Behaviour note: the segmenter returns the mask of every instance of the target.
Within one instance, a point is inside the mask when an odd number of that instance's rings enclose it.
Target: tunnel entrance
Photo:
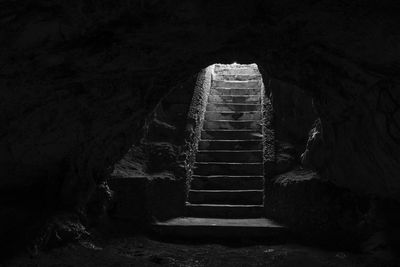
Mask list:
[[[263,84],[261,75],[256,64],[243,65],[234,63],[229,65],[217,64],[211,66],[211,79],[210,88],[204,98],[205,102],[203,106],[202,118],[198,126],[200,131],[194,163],[192,169],[186,207],[189,216],[202,217],[261,217],[263,205],[263,151],[262,106]]]
[[[266,218],[264,203],[265,178],[269,175],[266,167],[273,159],[273,133],[270,122],[271,102],[266,100],[264,86],[261,74],[256,64],[213,64],[199,74],[188,117],[192,118],[193,128],[187,155],[187,193],[185,207],[185,217],[176,218],[165,222],[159,222],[154,225],[156,230],[165,235],[192,237],[248,237],[257,238],[269,236],[284,232],[286,228]]]

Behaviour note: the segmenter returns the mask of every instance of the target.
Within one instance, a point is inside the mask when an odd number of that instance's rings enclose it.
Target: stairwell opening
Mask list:
[[[188,124],[189,134],[187,138],[186,169],[187,174],[186,193],[186,215],[192,217],[235,218],[252,218],[265,217],[265,181],[270,175],[270,168],[274,160],[274,134],[271,123],[272,107],[270,100],[266,95],[263,80],[257,64],[213,64],[201,71],[198,76],[188,116]]]

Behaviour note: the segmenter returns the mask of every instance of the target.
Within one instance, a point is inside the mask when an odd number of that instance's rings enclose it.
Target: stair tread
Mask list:
[[[229,153],[248,153],[263,152],[263,150],[205,150],[201,149],[197,151],[203,153]]]
[[[211,88],[210,96],[211,95],[234,95],[241,95],[245,94],[249,95],[254,94],[254,93],[259,94],[260,89],[250,88],[235,89],[229,88],[223,88],[213,87],[215,88]]]
[[[204,112],[207,113],[216,113],[237,114],[250,114],[259,113],[262,111],[216,111],[208,110]],[[256,105],[261,105],[259,104],[253,104]]]
[[[193,207],[216,207],[237,208],[261,208],[265,207],[261,204],[259,205],[254,205],[236,204],[198,204],[188,203],[187,201],[186,206]]]
[[[254,90],[260,90],[260,88],[253,88],[249,87],[237,88],[228,87],[220,86],[215,86],[215,85],[210,88],[212,89],[216,89],[231,90],[249,90],[247,89]]]
[[[209,120],[205,119],[205,121],[214,122],[226,122],[239,123],[254,122],[261,122],[261,120],[240,120],[242,121],[234,120]]]
[[[211,129],[209,130],[202,130],[205,132],[256,132],[261,134],[262,133],[258,130],[247,129],[214,129],[216,130]],[[240,139],[243,140],[247,140],[245,139]]]
[[[200,190],[192,189],[188,191],[192,191],[198,193],[204,192],[205,193],[244,193],[255,192],[260,193],[258,192],[263,192],[263,190],[252,189],[250,190]]]
[[[219,103],[208,103],[208,105],[225,105],[240,106],[260,106],[260,104],[259,103],[255,104],[249,103],[231,103],[221,102]],[[245,110],[244,112],[246,112]],[[249,112],[248,110],[247,112]]]
[[[232,139],[233,140],[229,139],[202,139],[199,141],[210,142],[262,142],[262,140],[258,139],[242,139],[238,140]]]
[[[259,163],[257,162],[258,163],[246,162],[243,163],[239,162],[199,162],[195,161],[195,164],[206,164],[211,165],[209,164],[226,165],[260,165],[263,163]]]
[[[232,98],[247,97],[245,98],[250,97],[259,97],[262,95],[258,93],[259,94],[251,94],[235,95],[221,95],[219,96],[226,97],[234,97]],[[239,90],[244,90],[242,89],[236,89]]]
[[[233,142],[231,143],[236,142],[256,142],[261,143],[262,141],[261,139],[257,139],[241,140],[237,140],[231,139],[233,140],[228,139],[226,140],[210,139],[200,139],[200,143],[201,141],[206,142]]]
[[[199,226],[222,227],[254,227],[261,228],[259,227],[266,228],[282,228],[286,227],[270,219],[264,218],[252,218],[240,219],[218,218],[208,218],[186,217],[180,217],[176,218],[163,222],[157,222],[156,225],[171,226]]]
[[[199,177],[216,178],[223,178],[227,177],[236,178],[240,178],[247,177],[258,178],[262,179],[263,177],[264,176],[250,175],[192,175],[193,180],[194,179]]]
[[[255,79],[251,80],[242,80],[244,81],[240,80],[242,81],[228,80],[213,80],[216,81],[225,83],[229,83],[227,84],[231,83],[235,84],[236,82],[236,84],[243,83],[257,83],[257,84],[262,80],[258,79]]]
[[[206,140],[201,139],[199,142],[198,146],[198,150],[201,151],[206,150],[210,151],[227,150],[225,151],[235,150],[239,151],[244,150],[242,151],[249,150],[262,150],[262,147],[263,143],[261,139],[257,140],[231,140],[233,141],[228,140],[224,140],[224,141],[205,139]]]

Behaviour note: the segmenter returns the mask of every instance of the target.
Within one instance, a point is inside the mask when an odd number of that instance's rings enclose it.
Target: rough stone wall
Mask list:
[[[40,211],[46,204],[45,213],[60,209],[84,210],[92,195],[109,175],[111,168],[143,135],[144,118],[152,112],[159,101],[175,85],[215,62],[256,62],[272,77],[295,85],[311,94],[322,126],[321,151],[328,157],[321,165],[315,166],[323,177],[337,184],[360,192],[400,199],[399,99],[399,7],[397,1],[390,0],[376,1],[296,1],[292,0],[250,1],[227,0],[215,1],[142,1],[116,0],[111,4],[107,1],[8,1],[1,2],[0,15],[0,109],[0,164],[2,172],[1,188],[10,194],[2,194],[8,210],[15,214],[26,213],[26,207],[41,189],[43,201],[38,201],[35,207]],[[24,204],[16,203],[15,198],[23,200],[27,191],[31,197]],[[10,220],[5,229],[10,229],[16,219]]]
[[[311,94],[292,84],[271,78],[268,83],[271,91],[274,116],[274,125],[276,133],[276,138],[281,142],[288,142],[292,144],[296,150],[297,154],[299,155],[304,152],[309,132],[317,118],[316,112],[313,107]]]
[[[275,148],[276,147],[275,132],[273,121],[273,109],[271,99],[272,94],[268,94],[269,88],[265,89],[264,80],[261,88],[262,106],[263,126],[262,130],[263,132],[264,166],[264,177],[267,181],[271,179],[275,174],[276,159]],[[269,84],[266,85],[269,86]]]
[[[201,71],[198,75],[197,81],[194,90],[192,101],[189,109],[188,116],[187,127],[186,129],[187,133],[185,138],[186,146],[185,150],[186,156],[185,163],[186,171],[186,175],[187,193],[190,186],[191,179],[192,175],[193,166],[198,147],[198,143],[200,139],[201,135],[201,131],[203,127],[204,119],[208,97],[211,89],[212,75],[214,68],[213,64]]]
[[[368,198],[359,196],[350,191],[336,186],[329,182],[322,180],[316,172],[305,169],[297,168],[273,178],[266,189],[266,200],[265,204],[267,215],[286,224],[292,231],[305,240],[316,242],[320,242],[332,247],[342,247],[355,248],[359,249],[360,242],[365,240],[377,230],[374,226],[368,214],[370,210],[370,201]]]
[[[185,165],[187,144],[185,139],[188,134],[187,126],[189,122],[187,117],[190,112],[191,101],[196,83],[196,76],[193,76],[173,87],[160,101],[146,119],[142,137],[139,143],[133,146],[123,158],[114,165],[114,170],[109,181],[114,197],[113,205],[110,215],[116,218],[128,219],[138,223],[141,222],[145,224],[155,220],[164,220],[174,217],[182,216],[185,199],[186,170]]]

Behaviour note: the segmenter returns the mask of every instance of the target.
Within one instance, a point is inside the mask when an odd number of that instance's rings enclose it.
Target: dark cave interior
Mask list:
[[[235,266],[400,266],[397,256],[400,250],[400,19],[400,5],[397,1],[271,0],[168,1],[106,0],[42,0],[28,1],[2,0],[0,4],[0,121],[0,167],[0,239],[4,248],[0,252],[4,266],[214,266],[226,263]],[[242,160],[240,165],[253,164],[252,160],[262,154],[262,183],[254,181],[257,191],[243,181],[241,195],[263,192],[259,215],[282,225],[287,233],[264,237],[256,226],[258,221],[226,211],[228,219],[220,231],[198,228],[168,227],[167,222],[187,215],[189,202],[200,204],[204,194],[214,194],[215,188],[201,192],[207,186],[198,166],[209,176],[220,169],[197,161],[201,157],[223,158],[224,165],[235,152]],[[260,140],[220,137],[205,137],[204,128],[225,130],[242,125],[254,126],[262,132]],[[257,73],[218,73],[211,67],[234,63],[258,65]],[[226,151],[232,140],[250,147],[249,151]],[[234,87],[242,83],[256,83],[255,79],[263,80],[261,87],[248,88]],[[218,191],[218,204],[225,203],[232,193]],[[241,119],[225,110],[227,106],[240,109]],[[223,122],[216,123],[212,116],[226,116]],[[210,151],[213,144],[223,147],[224,151]],[[250,120],[257,116],[262,123],[255,124]],[[255,164],[248,172],[257,176]],[[221,108],[218,101],[232,101]]]

